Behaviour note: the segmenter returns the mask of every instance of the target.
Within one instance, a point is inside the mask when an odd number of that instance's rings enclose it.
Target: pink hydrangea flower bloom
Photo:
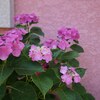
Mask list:
[[[18,57],[20,56],[21,52],[24,47],[24,45],[21,41],[23,38],[23,34],[24,36],[27,32],[23,29],[19,29],[15,28],[16,29],[13,29],[5,33],[4,35],[0,36],[0,59],[2,60],[6,60],[9,56],[11,53],[15,56]]]
[[[68,85],[69,85],[74,81],[76,83],[80,82],[81,78],[79,74],[74,70],[76,69],[72,67],[68,68],[67,66],[61,66],[60,72],[62,75],[61,76],[62,82],[64,82]]]
[[[67,39],[78,40],[80,37],[78,31],[74,28],[66,28],[65,27],[61,28],[58,32],[58,37],[62,39],[69,40]]]
[[[60,49],[64,50],[70,47],[71,45],[67,42],[69,41],[64,40],[60,40],[62,41],[59,41],[58,46]]]
[[[29,14],[29,19],[30,21],[28,22],[36,22],[36,24],[39,20],[39,18],[33,13],[31,14]]]
[[[23,43],[18,41],[14,41],[12,45],[12,51],[13,49],[12,53],[15,57],[19,57],[21,53],[21,52],[23,49],[24,48],[24,44]]]
[[[39,19],[34,13],[30,14],[22,14],[15,17],[15,20],[17,24],[24,24],[30,23],[34,22],[32,23],[37,23]]]
[[[37,46],[32,45],[30,50],[29,53],[29,57],[32,58],[32,61],[38,61],[43,59],[40,47],[35,47]]]
[[[44,42],[44,46],[46,46],[51,49],[56,49],[58,44],[57,40],[49,39],[48,40]]]
[[[65,74],[66,74],[67,70],[68,72],[68,67],[66,66],[61,66],[60,73]]]
[[[64,82],[68,85],[70,85],[73,81],[72,80],[72,76],[68,75],[69,74],[65,74],[61,76],[62,82]]]
[[[32,45],[30,50],[29,53],[29,57],[33,59],[31,60],[34,61],[45,60],[47,63],[52,60],[52,54],[50,50],[50,49],[45,46],[39,47]]]
[[[0,45],[4,44],[4,42],[0,36]]]
[[[0,59],[2,60],[6,60],[11,53],[12,51],[11,47],[9,45],[7,46],[0,46]]]
[[[77,30],[74,28],[72,28],[71,31],[71,38],[74,40],[78,40],[80,37],[78,30]]]
[[[41,49],[41,53],[42,51],[43,58],[47,63],[52,60],[52,53],[50,49],[45,46],[42,46]]]
[[[19,28],[21,29],[14,28],[16,29],[9,30],[11,31],[6,32],[4,36],[6,40],[6,42],[11,42],[17,40],[22,40],[23,39],[23,35],[27,34],[27,31],[23,29]],[[12,39],[12,37],[13,37],[13,38]]]

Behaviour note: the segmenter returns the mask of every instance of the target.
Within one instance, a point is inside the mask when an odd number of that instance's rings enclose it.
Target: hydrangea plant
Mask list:
[[[15,23],[16,21],[15,28],[14,28],[0,36],[0,100],[55,100],[57,96],[60,100],[95,100],[93,96],[89,93],[86,90],[81,84],[81,80],[85,73],[86,69],[80,67],[79,62],[77,58],[80,54],[84,52],[83,48],[79,45],[79,40],[80,36],[78,30],[74,28],[70,28],[64,27],[58,30],[57,37],[56,39],[49,39],[45,41],[42,44],[40,41],[40,36],[44,37],[44,33],[41,28],[36,26],[35,23],[36,25],[39,21],[39,17],[34,14],[22,14],[15,17]]]

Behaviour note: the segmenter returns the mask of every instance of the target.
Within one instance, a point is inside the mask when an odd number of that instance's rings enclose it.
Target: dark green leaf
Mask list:
[[[27,33],[27,34],[23,36],[23,38],[22,42],[26,43],[29,38],[31,34],[29,33]]]
[[[44,34],[40,27],[32,27],[30,31],[32,33],[34,33],[38,35],[44,36]]]
[[[8,93],[6,93],[2,100],[12,100],[10,94]]]
[[[25,58],[23,58],[19,60],[18,61],[16,65],[15,70],[19,75],[32,75],[36,72],[43,72],[44,71],[42,67],[38,62],[34,62],[30,60],[25,60]]]
[[[5,66],[1,66],[0,69],[0,86],[3,82],[4,84],[4,82],[12,73],[14,69],[12,68],[14,67],[3,65]]]
[[[18,77],[19,77],[17,73],[14,71],[10,76],[9,78],[8,76],[7,83],[6,81],[7,85],[9,85],[14,84],[17,80],[18,82]]]
[[[60,99],[61,100],[83,100],[81,96],[80,97],[79,93],[76,92],[69,89],[65,87],[66,88],[62,88],[61,90],[61,88],[56,90],[56,92],[58,95]]]
[[[51,69],[57,78],[60,79],[60,73],[59,69],[61,65],[59,64],[55,64],[52,60],[49,64],[50,69]]]
[[[83,48],[80,46],[76,44],[73,44],[71,47],[71,49],[75,51],[80,53],[84,52]]]
[[[51,94],[47,94],[45,100],[55,100],[55,95]]]
[[[74,91],[76,99],[77,100],[83,100],[83,99],[80,95],[80,94]]]
[[[40,76],[36,76],[34,75],[32,79],[33,83],[39,88],[42,93],[44,97],[44,99],[46,94],[49,90],[50,89],[51,89],[53,85],[53,81],[45,75],[41,74]]]
[[[60,73],[58,70],[58,68],[51,68],[53,69],[48,69],[46,72],[42,73],[45,77],[46,76],[52,80],[53,80],[53,82],[54,84],[60,82],[60,77],[59,73]],[[51,73],[52,73],[52,74],[51,75]]]
[[[59,49],[54,49],[53,51],[52,49],[53,55],[53,57],[56,58],[60,55],[62,51]]]
[[[71,59],[78,57],[80,55],[76,52],[74,51],[70,51],[65,53],[61,56],[61,58],[62,60]]]
[[[32,44],[38,45],[40,42],[40,37],[34,34],[33,34],[30,36],[29,43]]]
[[[76,97],[74,92],[67,88],[63,89],[59,88],[61,89],[57,89],[56,92],[58,95],[60,99],[61,100],[76,100]]]
[[[78,40],[74,40],[75,43],[79,44],[79,41]]]
[[[79,61],[75,59],[72,59],[67,62],[71,65],[69,66],[78,67],[79,67]]]
[[[83,100],[95,100],[95,99],[91,94],[87,93],[82,96],[83,98]]]
[[[60,72],[58,67],[56,68],[51,68],[54,72],[56,77],[59,79],[60,79]]]
[[[75,84],[77,83],[73,83],[73,87],[74,91],[78,92],[81,96],[82,95],[86,93],[86,91],[84,87],[79,83]]]
[[[29,59],[29,56],[28,55],[29,55],[29,50],[31,46],[32,45],[26,44],[22,52],[21,58],[23,56],[23,59],[27,58],[26,59]],[[21,59],[22,59],[22,58]]]
[[[6,87],[5,84],[2,84],[0,87],[0,100],[2,100],[2,99],[4,96],[6,91]]]
[[[77,68],[76,71],[81,77],[83,77],[85,73],[86,69],[82,68]]]
[[[13,88],[11,93],[12,99],[13,100],[38,100],[37,97],[36,93],[33,87],[29,84],[25,82],[23,82],[19,81],[21,82],[17,82],[12,86]]]

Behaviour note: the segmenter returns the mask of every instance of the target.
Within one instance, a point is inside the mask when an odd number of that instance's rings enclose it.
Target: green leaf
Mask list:
[[[54,59],[55,58],[56,58],[63,52],[59,49],[55,49],[53,50],[52,51]]]
[[[74,91],[76,99],[77,100],[83,100],[83,99],[80,95],[80,94]]]
[[[34,62],[30,59],[27,53],[27,52],[29,48],[29,46],[27,47],[26,45],[21,55],[19,55],[21,56],[17,58],[13,61],[13,65],[16,72],[17,73],[20,75],[32,75],[36,72],[43,72],[44,71],[40,63],[34,61]]]
[[[79,44],[79,41],[78,40],[74,40],[75,43]]]
[[[80,55],[76,52],[74,51],[71,51],[64,53],[61,57],[62,60],[71,59],[73,59],[79,56]]]
[[[44,34],[40,27],[32,27],[30,31],[32,33],[34,33],[38,35],[44,36]]]
[[[17,80],[18,82],[18,79],[19,75],[14,71],[8,78],[6,82],[7,86],[8,85],[14,84]]]
[[[82,68],[77,68],[76,71],[81,77],[83,77],[85,73],[86,69]]]
[[[32,45],[26,44],[25,45],[25,46],[22,52],[22,55],[21,55],[20,59],[23,59],[21,57],[23,57],[24,60],[26,58],[26,59],[30,59],[29,58],[28,54],[29,56],[29,50],[31,46]],[[24,57],[25,57],[25,58],[24,58]]]
[[[55,75],[59,80],[60,78],[60,73],[59,69],[61,65],[59,64],[55,64],[52,60],[49,64],[50,70],[52,70]],[[47,69],[46,73],[48,71]],[[51,73],[52,73],[52,72],[51,71]],[[51,75],[51,74],[50,73],[50,75]]]
[[[29,43],[32,44],[38,45],[40,42],[40,37],[34,34],[31,34],[31,35],[29,39]]]
[[[58,95],[60,99],[61,100],[83,100],[81,96],[76,92],[69,89],[65,87],[64,89],[62,88],[56,90],[56,92]]]
[[[5,84],[2,84],[0,87],[0,100],[2,100],[2,99],[4,96],[6,91],[6,87]]]
[[[57,88],[56,92],[58,95],[60,99],[61,100],[76,100],[76,98],[74,92],[67,88],[63,89],[64,88],[60,89],[62,88],[58,89]]]
[[[73,86],[72,84],[74,91],[75,91],[79,93],[81,95],[85,94],[86,92],[85,88],[79,83],[73,83]]]
[[[6,93],[2,100],[12,100],[10,94],[8,93]]]
[[[0,67],[0,86],[3,82],[4,84],[4,82],[12,73],[14,69],[12,68],[14,67],[4,65]]]
[[[51,68],[54,72],[56,77],[59,79],[60,79],[60,72],[58,67],[56,68]]]
[[[45,100],[55,100],[55,95],[51,94],[47,94]]]
[[[23,82],[19,81],[21,82],[16,82],[12,87],[11,95],[12,99],[13,100],[38,100],[37,97],[36,93],[34,89],[29,83]]]
[[[33,83],[39,88],[42,93],[45,99],[45,97],[46,93],[51,89],[53,85],[53,81],[48,77],[45,75],[42,74],[39,76],[34,75],[32,78]]]
[[[49,78],[53,81],[53,84],[57,84],[56,83],[60,82],[60,71],[59,73],[58,68],[51,68],[53,69],[48,69],[46,72],[42,73],[43,75],[48,77]],[[52,73],[52,74],[51,75],[51,73]]]
[[[73,44],[71,47],[71,49],[75,51],[80,53],[84,52],[83,48],[80,46],[76,44]]]
[[[68,63],[71,64],[69,65],[75,67],[79,67],[79,61],[75,59],[71,59],[69,61],[68,59]]]
[[[95,100],[95,98],[89,93],[87,93],[82,96],[83,98],[83,100]]]
[[[32,75],[36,72],[43,72],[44,71],[42,67],[38,62],[34,62],[30,60],[25,60],[25,58],[23,58],[19,60],[18,61],[16,65],[15,70],[19,75]]]

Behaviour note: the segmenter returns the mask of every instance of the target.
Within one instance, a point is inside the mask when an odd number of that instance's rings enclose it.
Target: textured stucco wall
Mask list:
[[[88,90],[89,91],[96,97],[96,100],[100,100],[100,27],[100,0],[15,0],[15,13],[16,15],[22,13],[29,13],[34,12],[38,15],[40,16],[40,24],[39,24],[47,34],[46,33],[46,38],[51,37],[55,37],[58,29],[63,26],[74,27],[78,28],[80,32],[81,37],[80,42],[83,47],[84,47],[85,51],[85,53],[81,55],[80,59],[79,59],[81,63],[81,66],[85,66],[83,67],[87,68],[87,72],[83,79],[82,78],[82,82]],[[0,29],[0,32],[3,32],[4,30],[5,29]]]

